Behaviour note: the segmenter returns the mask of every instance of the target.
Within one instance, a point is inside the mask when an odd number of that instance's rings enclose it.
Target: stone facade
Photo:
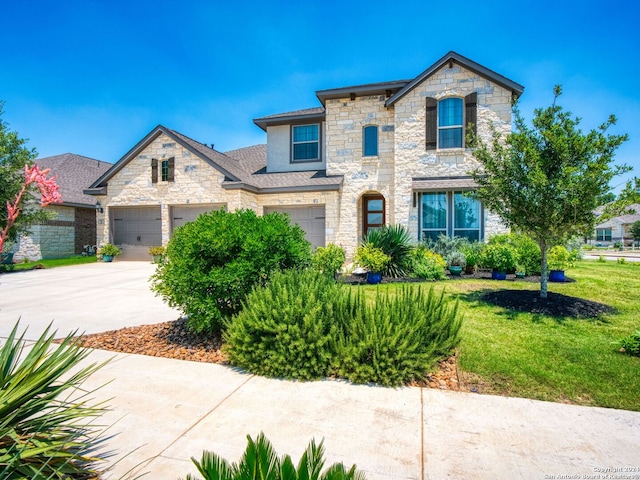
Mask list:
[[[523,87],[455,53],[451,52],[413,80],[364,85],[316,92],[323,106],[254,119],[254,123],[267,132],[267,148],[252,158],[247,152],[256,146],[234,152],[238,156],[221,154],[178,133],[160,126],[146,137],[137,149],[119,161],[106,177],[93,185],[98,200],[107,207],[98,217],[98,245],[113,241],[109,215],[113,207],[160,207],[163,245],[167,243],[171,235],[171,208],[178,205],[223,205],[230,211],[249,208],[263,215],[265,208],[325,206],[325,244],[334,243],[346,248],[348,258],[354,254],[364,229],[364,200],[367,195],[383,196],[385,223],[405,225],[417,241],[420,237],[421,194],[430,191],[446,192],[451,203],[452,193],[472,189],[470,174],[478,165],[469,148],[432,148],[431,139],[427,144],[427,106],[447,98],[475,99],[464,108],[465,124],[460,129],[464,133],[468,121],[475,125],[478,135],[486,141],[491,139],[491,126],[504,133],[510,132],[512,98],[522,93]],[[321,159],[316,162],[292,162],[292,128],[297,125],[320,124],[319,150]],[[175,178],[171,181],[152,182],[152,159],[161,160],[175,158]],[[492,212],[483,211],[479,233],[484,239],[507,230]],[[364,127],[377,126],[377,155],[364,155]],[[452,180],[448,184],[433,179]]]

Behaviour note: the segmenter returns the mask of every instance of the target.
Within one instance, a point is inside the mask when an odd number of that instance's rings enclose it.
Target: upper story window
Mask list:
[[[477,93],[474,92],[463,98],[451,97],[438,100],[429,96],[426,100],[426,150],[442,149],[465,148],[466,134],[470,132],[476,132],[477,114]]]
[[[292,161],[295,162],[316,161],[320,161],[319,128],[319,124],[315,124],[311,125],[307,125],[293,126],[292,131]]]
[[[363,128],[363,156],[378,156],[378,125],[370,125]]]
[[[463,102],[461,98],[448,98],[438,102],[438,147],[442,149],[447,148],[462,148],[463,144]]]
[[[152,175],[152,183],[158,183],[159,177],[162,182],[173,182],[175,178],[174,174],[175,168],[175,158],[171,156],[171,158],[159,161],[156,159],[151,159]]]

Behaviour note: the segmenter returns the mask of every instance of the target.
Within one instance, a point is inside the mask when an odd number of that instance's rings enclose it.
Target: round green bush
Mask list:
[[[243,310],[229,321],[225,334],[225,349],[231,364],[260,375],[308,380],[328,376],[333,353],[331,343],[337,334],[335,305],[340,303],[339,296],[345,294],[345,286],[335,282],[332,277],[313,271],[296,272],[288,271],[275,274],[266,288],[255,288],[247,298]]]
[[[447,264],[441,255],[431,251],[424,244],[420,244],[413,252],[412,265],[412,276],[426,280],[442,280],[446,278],[445,269]]]
[[[217,331],[223,329],[224,319],[240,310],[242,301],[255,285],[264,285],[275,271],[308,266],[311,260],[311,251],[309,242],[305,240],[304,232],[298,225],[291,225],[286,214],[272,213],[261,217],[251,210],[238,210],[232,213],[221,210],[200,215],[196,220],[176,229],[166,248],[164,263],[159,264],[152,278],[152,289],[171,306],[180,308],[188,317],[188,327],[196,332]]]

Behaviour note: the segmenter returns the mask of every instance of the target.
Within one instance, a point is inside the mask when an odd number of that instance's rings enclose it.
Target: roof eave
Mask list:
[[[326,105],[326,100],[333,99],[337,99],[355,96],[388,95],[393,96],[396,92],[400,90],[407,84],[406,80],[378,84],[346,87],[342,87],[333,89],[329,89],[316,91],[316,95],[323,105]]]
[[[524,86],[517,83],[465,57],[453,51],[451,51],[444,56],[410,82],[385,102],[385,106],[389,107],[393,105],[416,86],[437,71],[444,65],[449,62],[454,62],[467,69],[497,84],[510,91],[516,99],[524,92]]]
[[[272,187],[265,187],[261,188],[241,182],[223,182],[222,187],[227,190],[235,190],[240,189],[262,194],[271,193],[293,193],[300,192],[323,191],[339,191],[343,183],[333,184],[314,185],[294,186]]]
[[[261,118],[255,119],[252,121],[264,131],[266,132],[268,126],[283,125],[289,124],[295,122],[305,121],[310,120],[316,120],[321,121],[325,119],[325,113],[315,113],[311,114],[301,114],[285,116],[281,116],[272,118]]]

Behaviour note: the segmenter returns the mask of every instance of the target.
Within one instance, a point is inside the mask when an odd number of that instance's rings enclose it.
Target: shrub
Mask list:
[[[479,264],[485,245],[484,243],[476,241],[472,242],[468,242],[460,246],[460,250],[465,256],[467,269],[473,269]]]
[[[152,246],[148,248],[148,252],[150,255],[155,256],[164,255],[166,249],[162,246]]]
[[[463,268],[466,266],[466,257],[462,252],[458,251],[454,251],[449,254],[446,260],[448,267],[453,266],[459,266]]]
[[[268,439],[261,432],[255,440],[247,435],[248,443],[239,463],[231,463],[212,452],[203,452],[202,459],[198,461],[192,457],[192,461],[205,480],[365,480],[365,474],[357,470],[355,464],[347,471],[342,463],[335,463],[321,473],[324,463],[324,452],[323,440],[318,446],[313,439],[303,454],[296,469],[289,455],[279,458]],[[187,480],[196,480],[191,475],[187,475]]]
[[[512,245],[505,243],[495,243],[487,245],[483,252],[481,262],[483,266],[502,272],[513,269],[518,261],[518,255],[516,250]]]
[[[431,239],[426,241],[426,244],[429,249],[445,258],[447,258],[453,251],[463,251],[471,242],[465,237],[450,237],[440,234],[435,242]]]
[[[427,280],[441,280],[446,278],[445,271],[446,265],[446,261],[438,254],[429,250],[423,243],[414,250],[412,257],[412,265],[411,269],[413,278],[415,277]]]
[[[620,352],[635,356],[640,356],[640,328],[634,333],[621,339],[617,343],[620,348]]]
[[[317,271],[333,278],[335,278],[336,274],[342,267],[346,259],[345,249],[331,243],[324,247],[318,247],[315,251],[312,262],[313,268]]]
[[[1,478],[42,480],[46,479],[97,478],[97,463],[102,461],[96,447],[101,441],[90,421],[104,413],[103,405],[89,405],[89,397],[94,391],[80,392],[79,388],[84,381],[101,366],[95,364],[79,369],[75,368],[91,351],[77,347],[73,334],[66,337],[56,349],[52,344],[55,333],[49,334],[48,327],[28,351],[24,349],[24,334],[16,339],[17,323],[0,350],[0,465],[2,469]]]
[[[188,317],[188,327],[196,332],[220,330],[223,326],[223,319],[237,312],[241,307],[242,301],[255,285],[264,285],[275,271],[307,266],[311,260],[310,244],[305,239],[303,230],[297,225],[291,225],[287,215],[280,213],[272,213],[259,218],[253,210],[239,210],[233,213],[220,210],[200,215],[196,220],[176,229],[166,248],[165,262],[158,266],[152,278],[152,289],[173,307],[180,307]]]
[[[558,245],[550,248],[547,259],[549,270],[564,270],[571,265],[569,252],[564,246]]]
[[[414,243],[410,233],[403,225],[387,225],[378,229],[374,229],[368,232],[363,241],[363,245],[370,244],[380,249],[391,258],[382,271],[383,275],[396,278],[401,277],[406,275],[410,269],[411,253]]]
[[[358,247],[354,259],[355,263],[375,273],[380,273],[386,270],[386,268],[391,260],[390,256],[385,254],[382,249],[376,247],[371,243],[367,243]]]
[[[341,326],[336,348],[335,369],[338,375],[356,383],[376,383],[389,386],[398,386],[422,377],[435,365],[438,359],[451,353],[458,343],[461,321],[457,315],[457,303],[450,309],[445,301],[443,292],[437,297],[432,287],[426,295],[422,289],[404,286],[397,295],[378,292],[374,305],[369,305],[360,290],[350,295],[339,309]]]
[[[525,273],[529,275],[538,274],[541,272],[541,264],[542,260],[540,248],[536,242],[527,235],[514,233],[502,234],[492,236],[489,240],[488,245],[499,244],[505,244],[513,246],[517,252],[517,263],[521,264],[525,269]]]
[[[617,259],[617,263],[620,264],[626,264],[627,262],[625,258],[623,257],[621,257]]]
[[[332,278],[314,271],[290,272],[276,273],[265,288],[256,287],[247,298],[243,310],[230,321],[224,336],[229,360],[232,364],[261,375],[276,377],[303,379],[321,378],[328,375],[332,357],[331,341],[337,334],[335,306],[345,286],[334,282]]]

